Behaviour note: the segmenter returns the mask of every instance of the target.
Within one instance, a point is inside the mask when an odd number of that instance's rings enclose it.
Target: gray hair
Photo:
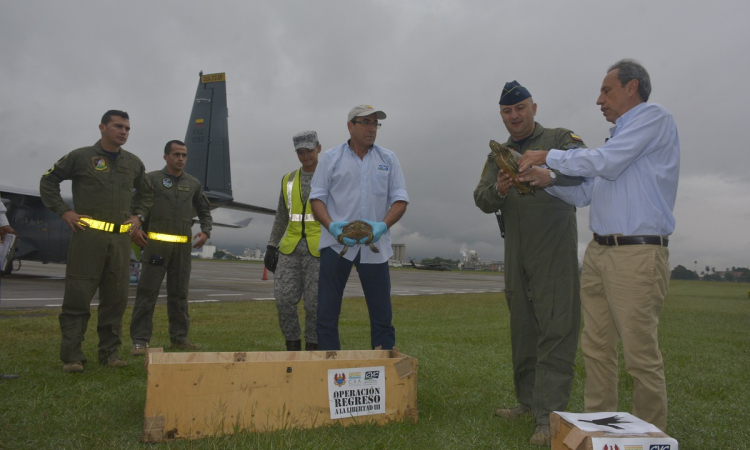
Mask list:
[[[638,92],[643,102],[648,101],[651,91],[650,76],[644,67],[638,62],[632,59],[623,59],[610,66],[606,73],[608,73],[614,70],[618,70],[618,78],[623,86],[633,79],[638,80]]]

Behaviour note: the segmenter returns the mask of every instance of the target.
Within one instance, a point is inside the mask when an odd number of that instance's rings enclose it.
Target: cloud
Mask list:
[[[0,113],[1,183],[36,189],[40,175],[69,150],[96,142],[100,115],[110,107],[129,111],[133,128],[126,148],[139,155],[150,171],[162,167],[161,150],[166,141],[184,136],[199,73],[227,72],[234,196],[239,201],[274,208],[281,176],[297,166],[290,137],[303,130],[316,129],[325,149],[346,141],[345,115],[354,104],[369,103],[389,113],[377,141],[397,154],[403,167],[411,201],[407,213],[392,233],[407,245],[407,255],[457,257],[462,244],[476,250],[484,260],[503,260],[503,247],[495,219],[474,207],[472,195],[486,157],[489,139],[504,141],[508,136],[499,118],[497,102],[504,82],[516,79],[530,89],[538,106],[537,120],[545,126],[572,128],[590,147],[602,144],[610,128],[594,103],[607,67],[624,56],[640,60],[652,74],[653,100],[666,106],[675,116],[682,144],[681,178],[676,209],[677,228],[670,244],[671,266],[703,261],[715,267],[748,266],[748,214],[747,153],[736,137],[744,128],[745,108],[750,92],[745,76],[750,65],[744,56],[750,32],[745,23],[750,5],[736,0],[706,5],[692,1],[631,1],[627,7],[591,0],[576,2],[413,1],[303,1],[211,3],[183,1],[113,3],[96,1],[68,3],[45,1],[7,3],[0,18],[0,80]],[[216,230],[214,240],[252,248],[265,246],[273,220],[258,215],[246,230]],[[578,215],[581,247],[590,241],[587,209]]]

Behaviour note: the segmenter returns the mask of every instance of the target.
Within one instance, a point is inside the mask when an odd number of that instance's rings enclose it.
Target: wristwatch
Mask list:
[[[556,174],[553,170],[549,169],[550,171],[549,175],[551,179],[550,187],[551,186],[552,186],[556,183],[557,179],[557,175]]]
[[[145,223],[145,217],[143,215],[139,214],[137,216],[139,219],[141,223],[141,224]]]

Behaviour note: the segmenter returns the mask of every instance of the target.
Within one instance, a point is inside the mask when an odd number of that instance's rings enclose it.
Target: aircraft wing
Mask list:
[[[213,226],[239,229],[237,228],[246,228],[252,220],[252,218],[246,218],[238,222],[231,224],[226,224],[213,221]],[[193,225],[201,223],[196,219],[192,220]]]
[[[274,215],[276,214],[276,210],[268,208],[246,204],[232,200],[228,203],[221,205],[220,207],[228,209],[237,210],[256,213],[259,214]]]
[[[13,187],[4,185],[0,185],[0,195],[3,195],[3,199],[7,199],[4,194],[15,194],[23,196],[27,196],[40,198],[40,194],[39,191],[28,189]]]

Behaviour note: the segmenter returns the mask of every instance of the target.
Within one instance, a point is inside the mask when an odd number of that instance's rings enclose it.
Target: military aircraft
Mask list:
[[[228,130],[228,114],[226,94],[226,79],[224,73],[204,75],[200,72],[198,86],[184,142],[188,149],[188,159],[185,171],[196,177],[203,184],[205,192],[211,203],[211,210],[219,207],[259,214],[275,215],[274,209],[251,205],[235,201],[232,194]],[[72,230],[59,216],[44,206],[38,191],[0,185],[0,196],[7,209],[7,217],[16,234],[17,238],[12,257],[14,264],[7,264],[6,273],[19,269],[23,260],[38,261],[45,263],[65,263]],[[248,218],[233,224],[213,223],[216,227],[245,228],[252,219]],[[65,198],[66,202],[73,207],[72,198]]]
[[[424,270],[445,271],[452,271],[447,265],[434,263],[432,264],[423,264],[417,265],[414,260],[410,258],[410,261],[413,268],[420,270]]]

